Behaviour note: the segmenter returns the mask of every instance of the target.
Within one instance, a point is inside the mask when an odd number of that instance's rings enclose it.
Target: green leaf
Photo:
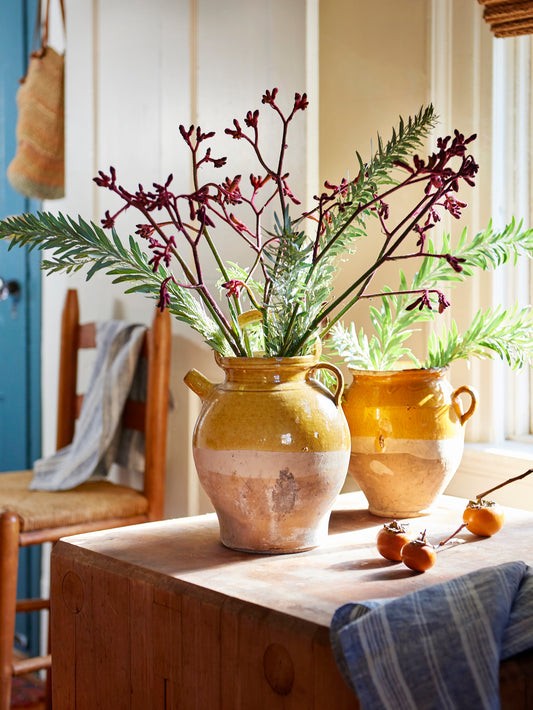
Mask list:
[[[128,239],[129,249],[125,247],[113,230],[111,240],[101,228],[80,218],[76,222],[73,218],[42,212],[13,217],[0,222],[0,237],[10,240],[10,247],[19,246],[47,250],[49,255],[42,263],[42,269],[52,273],[72,273],[88,266],[87,279],[91,279],[96,273],[102,270],[114,277],[114,282],[133,284],[126,292],[130,293],[142,293],[159,300],[161,282],[171,275],[161,265],[155,274],[146,256],[132,236]],[[226,332],[205,305],[200,291],[169,283],[170,312],[178,319],[197,331],[210,346],[222,353],[235,354],[226,338]]]
[[[428,340],[428,356],[424,366],[429,367],[445,366],[458,359],[468,359],[472,357],[491,358],[497,357],[504,361],[513,369],[521,369],[530,364],[533,356],[533,311],[531,306],[521,308],[516,304],[511,308],[505,309],[500,306],[477,313],[472,323],[465,333],[459,334],[457,324],[453,320],[450,329],[444,329],[439,337],[433,332]]]

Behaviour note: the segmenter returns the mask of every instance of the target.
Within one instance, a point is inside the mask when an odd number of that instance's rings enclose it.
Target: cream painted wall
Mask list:
[[[345,175],[348,168],[354,177],[358,170],[355,154],[356,149],[365,157],[370,157],[371,139],[376,149],[376,135],[389,136],[391,126],[397,123],[398,115],[409,116],[429,100],[429,3],[425,0],[409,0],[405,3],[394,0],[382,0],[378,3],[367,0],[320,0],[320,178],[334,180]]]
[[[356,157],[356,151],[367,161],[376,149],[378,133],[386,142],[390,137],[392,127],[397,125],[399,116],[408,117],[430,102],[430,50],[429,46],[430,4],[425,0],[410,0],[402,2],[395,0],[382,0],[378,3],[367,0],[320,0],[320,97],[319,172],[321,185],[326,179],[336,184],[345,176],[355,177],[359,169]],[[381,244],[378,224],[368,223],[369,238],[359,240],[349,263],[353,266],[342,270],[337,281],[339,289],[348,286],[353,272],[362,273],[364,264],[370,265],[377,254],[376,243]],[[358,325],[369,326],[368,301],[363,301],[346,315],[344,322],[356,321]],[[377,291],[385,282],[392,286],[397,282],[397,267],[382,270],[374,281]],[[397,201],[399,208],[405,202]]]
[[[241,143],[223,135],[223,129],[231,125],[233,117],[243,118],[249,108],[259,108],[263,90],[277,86],[289,105],[295,93],[317,85],[317,45],[308,46],[308,37],[316,37],[318,0],[256,0],[249,2],[235,0],[151,0],[89,0],[83,3],[68,3],[66,63],[66,198],[46,204],[46,208],[99,221],[106,209],[114,209],[109,194],[93,185],[92,179],[99,169],[116,168],[120,182],[129,187],[164,180],[171,171],[177,185],[190,186],[188,155],[178,131],[179,124],[198,123],[205,130],[217,130],[221,154],[235,156],[239,167],[226,167],[227,174],[258,172],[243,152]],[[208,349],[176,321],[173,325],[172,392],[174,406],[169,416],[166,516],[201,513],[211,508],[198,484],[191,453],[192,430],[200,404],[195,396],[181,382],[187,370],[194,366],[218,382],[221,378]],[[57,350],[59,319],[57,308],[67,287],[79,288],[82,313],[88,318],[122,317],[149,323],[154,302],[138,297],[127,296],[104,275],[87,282],[79,274],[72,277],[45,276],[43,280],[43,438],[46,453],[54,449]],[[307,167],[306,155],[316,156],[318,96],[291,138],[293,186],[302,196],[316,191],[315,176]],[[122,234],[129,234],[136,222],[133,214],[122,225]],[[56,23],[52,33],[52,44],[61,44],[61,29]],[[231,246],[231,258],[239,259],[239,249]],[[275,125],[269,125],[267,135],[274,135]]]

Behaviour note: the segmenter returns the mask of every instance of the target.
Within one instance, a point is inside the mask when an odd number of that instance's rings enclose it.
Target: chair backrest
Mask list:
[[[152,324],[145,336],[141,356],[147,358],[147,394],[145,403],[127,400],[123,417],[123,427],[144,432],[145,439],[144,495],[149,499],[149,520],[162,519],[164,502],[167,425],[169,390],[171,337],[170,316],[167,310],[163,311],[156,309]],[[62,316],[60,354],[57,424],[57,449],[63,448],[73,441],[76,420],[80,412],[84,394],[77,393],[78,354],[80,349],[96,347],[96,332],[95,323],[79,323],[78,291],[72,289],[67,292]]]

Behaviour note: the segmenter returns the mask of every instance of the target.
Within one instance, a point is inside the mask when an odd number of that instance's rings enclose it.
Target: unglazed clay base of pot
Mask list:
[[[458,468],[463,450],[463,438],[460,436],[454,439],[438,440],[394,440],[391,451],[378,452],[372,451],[374,440],[358,437],[356,442],[352,441],[353,449],[362,453],[352,453],[350,459],[349,472],[358,483],[369,502],[369,512],[384,517],[415,517],[428,512],[432,504],[444,490]]]
[[[209,498],[216,502],[216,511],[219,519],[221,540],[226,547],[248,551],[277,553],[301,551],[318,546],[327,535],[329,514],[344,480],[338,473],[347,469],[349,457],[348,451],[318,452],[273,452],[236,450],[225,451],[196,448],[194,452],[196,466],[201,475],[201,483]]]

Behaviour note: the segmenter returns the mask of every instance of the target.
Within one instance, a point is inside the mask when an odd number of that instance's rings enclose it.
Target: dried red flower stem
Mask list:
[[[325,333],[363,296],[364,292],[374,275],[381,265],[390,259],[396,249],[401,245],[412,229],[417,219],[413,218],[410,226],[404,229],[403,233],[398,237],[393,245],[388,247],[385,252],[382,251],[372,266],[368,268],[366,272],[356,280],[321,312],[320,317],[311,323],[309,330],[311,333],[324,318],[328,318],[342,303],[346,302],[344,306],[337,311],[334,318],[330,319],[325,329]],[[435,197],[431,203],[421,210],[421,214],[425,213],[437,198]],[[347,300],[352,293],[362,285],[362,286],[352,298]],[[302,338],[297,344],[300,348],[305,341]],[[386,240],[386,244],[390,240]]]
[[[409,235],[421,214],[425,213],[438,198],[437,195],[425,206],[426,198],[422,199],[398,225],[394,230],[388,233],[381,251],[374,265],[370,268],[335,300],[330,305],[322,314],[322,318],[327,317],[359,286],[363,285],[351,300],[347,302],[344,308],[338,312],[337,316],[329,321],[327,328],[329,330],[359,298],[363,297],[365,291],[377,270],[386,261],[392,259],[395,250],[400,247],[405,238]],[[343,232],[351,222],[372,204],[376,203],[379,198],[375,198],[372,202],[360,207],[351,219],[347,221],[343,227]],[[386,192],[384,196],[388,196],[412,182],[408,179]],[[410,219],[411,221],[393,245],[389,246],[391,240],[400,227],[404,226]],[[316,259],[316,266],[333,245],[335,240],[331,240]],[[335,238],[340,237],[340,231]]]
[[[396,226],[393,230],[387,232],[385,241],[381,251],[373,266],[368,269],[358,280],[353,283],[330,304],[310,326],[310,331],[317,327],[322,320],[329,317],[356,289],[362,285],[352,298],[346,302],[343,308],[337,312],[334,318],[329,319],[325,332],[331,328],[363,295],[374,274],[385,261],[394,259],[396,250],[400,247],[405,239],[413,230],[422,216],[428,213],[449,190],[457,187],[458,175],[470,183],[473,175],[477,171],[477,166],[468,161],[468,169],[464,168],[468,157],[462,160],[461,166],[457,172],[449,170],[446,178],[440,177],[438,181],[439,187],[432,196],[427,190],[424,196]],[[346,229],[360,214],[400,189],[423,180],[427,181],[428,177],[412,179],[414,172],[409,178],[391,188],[364,205],[360,205],[351,217],[344,223],[342,227],[315,259],[315,267]],[[452,148],[449,155],[440,159],[440,170],[456,154],[456,150]],[[393,244],[389,246],[391,240],[403,226],[404,229]],[[449,303],[444,299],[439,303],[439,308],[445,308]],[[432,257],[448,259],[449,255],[431,254]],[[418,171],[424,170],[424,164],[418,159]],[[435,180],[435,176],[431,174],[430,181],[433,186]],[[297,345],[301,347],[306,342],[302,339]],[[465,143],[469,142],[474,138],[470,137]],[[413,307],[421,304],[417,302]],[[430,163],[435,162],[430,158]]]
[[[190,194],[174,194],[171,189],[172,174],[163,185],[153,183],[153,191],[146,191],[140,184],[134,193],[117,184],[115,170],[111,167],[109,176],[100,172],[95,181],[119,196],[125,203],[113,216],[107,210],[103,223],[105,227],[113,227],[116,218],[131,206],[143,214],[146,224],[138,226],[138,234],[147,240],[152,256],[150,263],[156,273],[162,262],[168,269],[173,258],[178,263],[188,283],[182,284],[173,277],[165,277],[161,285],[160,304],[169,301],[169,289],[185,287],[195,290],[222,331],[236,356],[247,354],[237,317],[242,311],[239,289],[228,289],[230,320],[210,293],[202,273],[201,244],[206,243],[226,284],[233,284],[210,232],[216,220],[225,224],[249,246],[254,254],[254,261],[244,282],[250,280],[259,266],[264,280],[261,306],[251,295],[251,300],[266,316],[273,293],[270,273],[276,273],[275,267],[284,257],[279,251],[272,270],[271,246],[276,239],[297,237],[296,228],[302,219],[316,220],[317,225],[304,285],[311,284],[317,272],[351,225],[376,211],[383,231],[384,239],[375,262],[340,295],[330,303],[326,303],[300,336],[293,336],[292,331],[302,307],[297,298],[289,316],[280,355],[298,353],[328,318],[324,333],[360,298],[371,296],[366,292],[375,273],[386,261],[429,256],[424,248],[425,234],[440,218],[436,208],[445,209],[458,218],[464,204],[452,196],[462,180],[472,185],[477,166],[472,157],[466,154],[466,147],[473,137],[466,139],[458,132],[437,142],[438,150],[425,161],[415,155],[411,164],[397,159],[394,164],[408,173],[403,179],[380,193],[369,188],[374,184],[362,162],[360,173],[354,181],[342,180],[338,186],[325,182],[325,192],[316,197],[317,206],[294,221],[288,221],[287,202],[299,203],[288,185],[289,174],[284,169],[289,126],[297,112],[307,109],[307,94],[295,94],[291,110],[284,114],[277,102],[277,89],[263,93],[262,101],[276,112],[281,122],[281,137],[276,167],[272,167],[264,156],[259,139],[259,110],[248,111],[244,120],[246,131],[236,118],[225,133],[250,145],[265,175],[250,175],[251,197],[241,193],[241,174],[220,182],[200,183],[199,169],[207,163],[221,169],[226,163],[226,157],[214,158],[207,142],[214,136],[214,132],[203,132],[200,127],[178,127],[191,155],[193,190]],[[389,227],[389,209],[386,200],[397,191],[418,184],[424,185],[424,193],[415,206],[393,227]],[[263,238],[261,223],[264,212],[277,196],[281,202],[283,232]],[[431,308],[429,293],[438,294],[440,311],[449,305],[439,290],[412,291],[420,297],[408,307]],[[418,233],[418,251],[406,255],[397,252],[413,231]],[[242,221],[231,207],[241,205],[248,208],[254,218],[251,226]],[[428,254],[434,258],[445,258],[456,271],[462,268],[458,260],[448,254]],[[178,241],[183,239],[190,250],[189,260],[182,253]],[[189,219],[182,218],[182,203],[188,208]],[[453,168],[450,162],[459,156],[459,168]],[[157,219],[155,212],[165,212],[165,219]],[[334,222],[335,209],[342,217]],[[358,194],[362,196],[354,210]],[[265,189],[270,182],[273,189]]]

